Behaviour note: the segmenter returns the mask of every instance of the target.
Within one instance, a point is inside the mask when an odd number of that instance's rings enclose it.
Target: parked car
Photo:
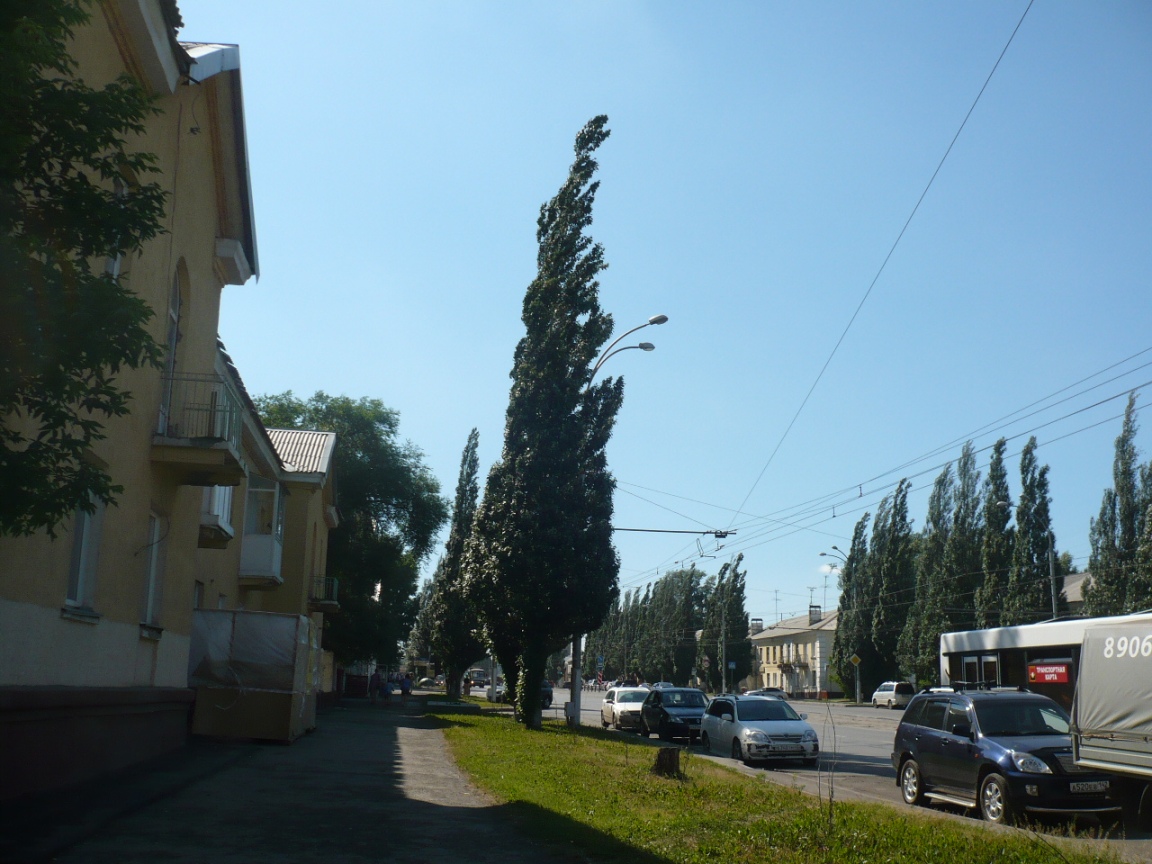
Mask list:
[[[699,735],[700,722],[708,701],[703,692],[695,688],[661,687],[650,690],[642,704],[639,733],[647,738],[654,730],[662,740],[670,740],[675,737],[687,737],[693,743]]]
[[[892,758],[903,800],[913,806],[935,799],[978,809],[985,821],[1010,825],[1022,813],[1090,814],[1106,818],[1119,816],[1119,807],[1108,798],[1112,782],[1108,774],[1078,767],[1074,762],[1067,712],[1051,698],[1021,690],[981,690],[962,692],[922,692],[912,699],[896,732]]]
[[[904,681],[888,681],[881,684],[872,695],[871,702],[873,708],[877,708],[883,705],[890,709],[898,707],[906,707],[916,692],[914,687],[911,683]]]
[[[776,687],[767,687],[748,691],[748,692],[742,695],[755,696],[760,696],[778,699],[786,699],[789,695],[783,689]]]
[[[601,723],[604,728],[614,727],[621,730],[627,729],[638,730],[640,726],[640,710],[649,693],[646,688],[632,687],[613,687],[606,693],[601,710]]]
[[[709,704],[701,725],[701,742],[705,750],[729,755],[746,763],[785,759],[801,759],[805,765],[815,765],[819,756],[819,742],[817,734],[807,721],[807,715],[798,713],[785,701],[774,694],[769,696],[747,695],[723,695],[715,697]]]

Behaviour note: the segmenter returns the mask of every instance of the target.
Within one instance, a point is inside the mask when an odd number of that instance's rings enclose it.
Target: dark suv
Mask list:
[[[1068,715],[1057,703],[1045,696],[1020,690],[988,690],[960,692],[920,692],[909,704],[896,733],[892,757],[903,799],[910,805],[923,804],[926,798],[978,809],[985,820],[1010,825],[1020,813],[1115,816],[1120,809],[1108,800],[1109,775],[1079,768],[1073,762]]]

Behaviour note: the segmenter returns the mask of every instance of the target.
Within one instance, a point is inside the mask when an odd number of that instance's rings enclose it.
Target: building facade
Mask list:
[[[779,687],[795,697],[814,698],[828,698],[842,695],[841,688],[830,679],[829,672],[832,647],[837,626],[838,612],[824,614],[819,606],[811,606],[808,614],[782,620],[752,635],[751,639],[759,662],[757,687]]]

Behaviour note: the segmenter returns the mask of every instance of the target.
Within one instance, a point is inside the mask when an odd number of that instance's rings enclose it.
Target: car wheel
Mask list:
[[[646,721],[642,717],[641,720],[639,730],[640,735],[646,738],[650,737],[651,731],[647,725]]]
[[[895,708],[894,704],[892,700],[889,700],[887,706],[888,709],[891,710]]]
[[[1001,774],[992,773],[985,778],[980,788],[978,804],[981,814],[986,821],[997,824],[1011,825],[1015,820],[1015,810],[1010,800],[1006,781]]]
[[[706,752],[711,752],[710,740],[707,732],[701,732],[701,744],[703,748]]]
[[[915,760],[909,759],[902,765],[900,773],[900,785],[902,798],[909,805],[921,805],[924,801],[922,780],[919,765]]]
[[[872,701],[872,707],[875,709],[879,707],[877,702],[874,698]]]
[[[602,715],[601,720],[601,724],[603,729],[609,729],[611,724],[607,721],[604,720]]]
[[[740,742],[738,738],[734,738],[732,742],[731,753],[731,758],[738,761],[744,761],[744,754]]]

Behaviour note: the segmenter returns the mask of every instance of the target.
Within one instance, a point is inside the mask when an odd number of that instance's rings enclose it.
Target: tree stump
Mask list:
[[[657,752],[655,764],[652,769],[652,773],[661,776],[676,778],[680,776],[679,758],[681,749],[677,747],[661,747]]]

